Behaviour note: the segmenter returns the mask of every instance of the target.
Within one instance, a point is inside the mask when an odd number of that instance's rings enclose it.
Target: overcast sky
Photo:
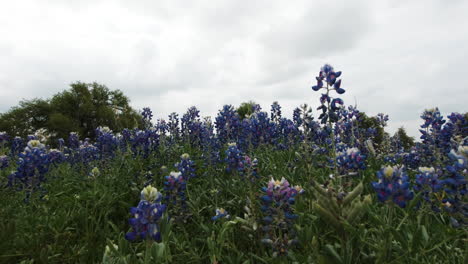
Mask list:
[[[46,98],[67,88],[70,83],[77,81],[102,83],[113,89],[121,89],[131,100],[131,105],[138,109],[147,106],[152,109],[156,118],[166,118],[170,112],[182,113],[192,105],[198,106],[203,116],[214,116],[224,104],[237,105],[244,101],[253,100],[269,111],[272,101],[279,101],[286,116],[291,118],[293,108],[303,103],[318,107],[320,93],[311,90],[320,67],[327,62],[342,72],[342,87],[347,90],[343,97],[345,104],[357,104],[359,109],[373,115],[382,112],[390,115],[389,132],[404,125],[411,136],[418,136],[419,115],[426,108],[438,106],[443,114],[468,111],[468,1],[459,0],[299,1],[173,1],[62,0],[38,1],[2,1],[0,3],[0,112],[6,111],[23,99]]]

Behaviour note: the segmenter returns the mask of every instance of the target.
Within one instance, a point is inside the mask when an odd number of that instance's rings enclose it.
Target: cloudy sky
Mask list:
[[[18,1],[0,1],[0,112],[4,112],[23,99],[46,98],[67,88],[70,83],[77,81],[102,83],[113,89],[121,89],[130,99],[134,108],[150,107],[157,118],[164,118],[171,112],[183,113],[189,106],[196,105],[204,116],[214,116],[224,103],[236,105],[252,99],[268,110],[273,101],[279,101],[283,108],[283,113],[289,117],[296,106],[305,102],[317,108],[320,93],[310,90],[318,71],[324,63],[329,63],[342,72],[342,85],[347,91],[343,98],[346,104],[356,104],[359,109],[373,115],[382,112],[390,115],[389,132],[405,125],[410,135],[418,136],[419,115],[425,108],[438,106],[444,114],[468,111],[468,15],[468,1],[461,0],[297,1],[220,1],[216,0],[196,1],[67,0]]]

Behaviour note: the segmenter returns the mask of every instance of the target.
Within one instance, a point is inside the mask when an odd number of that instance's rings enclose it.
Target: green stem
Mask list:
[[[147,239],[146,242],[145,255],[144,262],[145,264],[150,263],[151,258],[150,254],[152,242],[150,239]]]
[[[385,251],[386,251],[385,256],[385,260],[389,260],[391,256],[391,249],[392,245],[391,244],[393,237],[391,232],[390,231],[387,235],[386,244],[385,242],[386,246]],[[393,224],[393,213],[394,209],[393,204],[391,204],[386,208],[388,208],[387,227],[388,231],[389,230],[392,228]]]

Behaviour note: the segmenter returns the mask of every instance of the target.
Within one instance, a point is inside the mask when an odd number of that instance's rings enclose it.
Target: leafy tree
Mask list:
[[[385,134],[384,128],[381,125],[376,117],[368,117],[365,112],[359,112],[358,121],[359,119],[358,126],[359,128],[365,130],[371,128],[375,129],[376,133],[373,141],[378,145],[380,146],[382,144]]]
[[[402,146],[405,150],[409,150],[415,144],[414,139],[413,137],[408,136],[404,127],[400,127],[395,133],[394,137],[398,138],[399,139]]]
[[[245,117],[254,113],[254,108],[257,104],[253,101],[248,101],[250,102],[244,102],[237,108],[237,112],[242,120],[243,119],[246,118]]]
[[[32,134],[39,128],[45,128],[49,119],[50,107],[48,100],[38,99],[34,99],[29,101],[24,100],[20,102],[18,106],[13,107],[8,111],[6,113],[0,114],[0,131],[4,131],[13,136],[18,136],[25,137],[30,134]]]
[[[60,138],[66,138],[70,132],[78,132],[81,137],[95,138],[95,129],[100,126],[106,126],[115,131],[120,131],[124,128],[133,128],[141,124],[141,117],[135,110],[130,107],[128,98],[119,90],[109,90],[106,86],[96,83],[88,83],[78,82],[70,84],[71,88],[55,95],[50,99],[45,100],[41,99],[36,99],[29,101],[22,101],[19,106],[14,107],[7,112],[0,115],[0,131],[5,131],[12,135],[16,135],[24,137],[41,128],[46,128],[50,133],[53,139]]]

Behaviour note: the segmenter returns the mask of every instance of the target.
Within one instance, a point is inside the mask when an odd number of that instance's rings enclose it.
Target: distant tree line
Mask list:
[[[129,99],[119,90],[111,90],[105,86],[97,83],[89,83],[77,82],[71,84],[69,89],[56,94],[49,99],[40,99],[24,100],[20,102],[18,106],[13,107],[5,113],[0,113],[0,131],[5,131],[11,136],[15,136],[26,137],[39,129],[46,129],[51,137],[53,143],[54,139],[63,138],[67,138],[70,132],[77,132],[83,138],[87,137],[91,138],[95,138],[95,129],[100,126],[106,126],[115,131],[120,131],[124,128],[133,128],[142,125],[141,117],[129,104]]]

